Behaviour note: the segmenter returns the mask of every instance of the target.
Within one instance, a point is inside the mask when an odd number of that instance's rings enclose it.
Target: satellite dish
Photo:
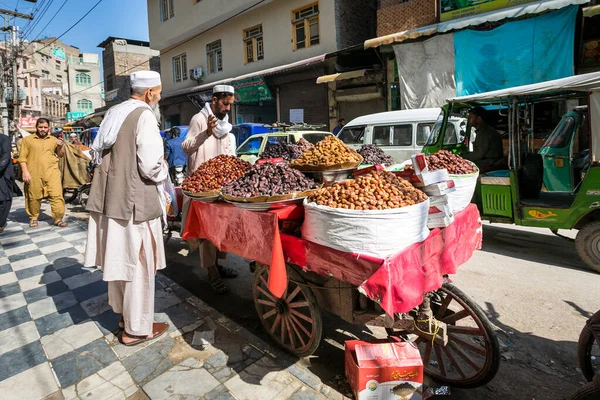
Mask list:
[[[193,79],[198,80],[202,79],[203,75],[203,70],[201,67],[197,67],[192,70],[192,75]]]

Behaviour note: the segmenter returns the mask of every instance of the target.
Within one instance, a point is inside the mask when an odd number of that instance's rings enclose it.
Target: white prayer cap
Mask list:
[[[76,133],[72,133],[71,132],[70,137],[77,137],[77,134]]]
[[[234,87],[229,85],[216,85],[213,89],[213,94],[218,93],[234,93]]]
[[[144,88],[151,88],[156,87],[161,85],[161,78],[159,73],[154,71],[138,71],[130,74],[131,87]]]

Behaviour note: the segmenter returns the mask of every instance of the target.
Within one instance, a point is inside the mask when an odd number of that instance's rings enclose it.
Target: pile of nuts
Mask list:
[[[293,169],[284,164],[274,164],[267,162],[261,165],[256,164],[244,175],[235,181],[223,187],[222,192],[227,195],[246,198],[262,196],[269,196],[282,195],[297,192],[301,192],[318,188],[317,183],[303,175],[300,171]]]
[[[209,191],[220,190],[222,186],[242,176],[250,168],[251,164],[237,157],[228,155],[220,155],[201,164],[200,167],[189,176],[185,178],[182,184],[182,190],[192,193],[206,192]]]
[[[415,188],[408,182],[387,171],[373,171],[368,174],[359,176],[354,180],[342,181],[328,187],[321,188],[311,195],[308,200],[324,206],[356,210],[381,210],[405,207],[423,202],[428,198],[423,192]]]
[[[261,155],[260,159],[282,158],[287,161],[289,161],[300,157],[303,152],[297,144],[292,144],[285,142],[278,142],[273,144],[268,144],[265,150]]]
[[[390,155],[386,153],[379,147],[375,145],[369,144],[364,144],[358,152],[364,159],[364,163],[374,165],[380,164],[388,166],[394,164],[394,160]]]
[[[441,150],[434,154],[427,156],[426,157],[428,168],[431,171],[442,169],[446,169],[450,175],[459,175],[476,173],[478,170],[474,164],[451,152],[446,150]],[[405,170],[411,170],[413,169],[412,165],[405,166]]]
[[[328,135],[326,138],[320,141],[314,146],[303,153],[302,156],[293,162],[294,165],[305,166],[328,166],[352,162],[361,162],[362,158],[357,152],[346,145],[339,139],[332,135]]]

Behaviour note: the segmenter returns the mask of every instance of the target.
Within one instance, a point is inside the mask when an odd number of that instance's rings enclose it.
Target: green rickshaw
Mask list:
[[[451,144],[444,140],[448,118],[455,116],[466,117],[470,109],[477,106],[500,111],[508,120],[508,139],[509,145],[505,168],[481,174],[474,199],[480,210],[483,219],[493,222],[548,228],[558,235],[558,229],[579,229],[574,243],[579,256],[592,269],[600,273],[600,73],[591,73],[551,81],[451,99],[445,106],[424,150],[427,155],[445,149],[459,154],[468,152],[472,129],[468,124],[463,135]],[[571,100],[587,104],[576,108],[565,115],[537,153],[534,148],[535,116],[535,105],[540,103]]]

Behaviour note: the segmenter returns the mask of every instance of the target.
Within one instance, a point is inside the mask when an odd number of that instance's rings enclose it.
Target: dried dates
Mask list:
[[[226,155],[220,155],[201,164],[200,167],[184,180],[182,184],[182,189],[187,192],[195,193],[219,190],[226,184],[231,182],[240,177],[252,166],[249,163],[234,156]]]

